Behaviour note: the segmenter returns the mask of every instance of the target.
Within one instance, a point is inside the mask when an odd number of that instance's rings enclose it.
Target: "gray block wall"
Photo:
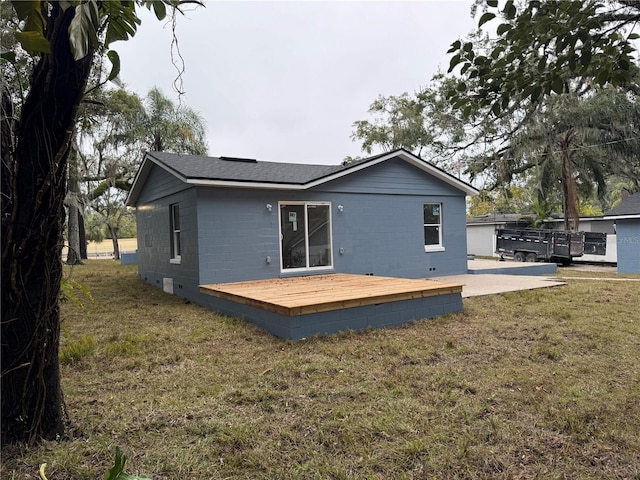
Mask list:
[[[196,189],[192,187],[185,190],[165,196],[137,208],[136,215],[138,235],[138,273],[141,280],[165,290],[172,284],[171,293],[194,300],[200,295],[198,289],[199,275],[198,244],[197,240]],[[179,264],[171,263],[171,240],[172,236],[170,216],[170,205],[177,203],[180,205],[181,236],[182,248],[181,260]]]
[[[281,338],[296,340],[316,335],[328,334],[351,330],[357,331],[369,328],[382,328],[404,324],[412,321],[432,318],[446,314],[461,311],[463,307],[461,294],[457,293],[364,306],[304,315],[287,316],[211,296],[204,295],[204,305],[211,309],[233,317],[244,319]]]
[[[617,273],[640,273],[640,219],[617,219],[616,224],[617,254]]]
[[[200,283],[204,284],[273,278],[288,275],[280,269],[278,202],[308,201],[313,202],[330,202],[333,239],[333,269],[314,271],[321,274],[333,272],[415,278],[419,278],[466,273],[466,205],[463,193],[398,160],[386,162],[363,172],[352,179],[348,177],[305,191],[231,189],[219,188],[198,188],[198,214],[200,257]],[[443,202],[443,238],[444,252],[424,252],[423,203]]]

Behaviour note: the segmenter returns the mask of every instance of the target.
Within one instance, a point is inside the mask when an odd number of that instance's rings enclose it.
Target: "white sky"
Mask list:
[[[350,139],[353,121],[369,118],[367,110],[378,95],[390,96],[415,91],[426,84],[439,69],[446,71],[450,59],[446,53],[450,44],[473,30],[475,22],[470,16],[471,0],[425,1],[372,1],[208,1],[205,8],[198,8],[178,18],[177,32],[180,49],[186,65],[182,83],[186,93],[182,101],[206,120],[209,154],[255,158],[266,161],[324,164],[339,164],[346,155],[363,155],[359,144]],[[179,97],[172,87],[177,72],[171,63],[171,25],[144,10],[142,24],[132,40],[111,45],[121,56],[121,79],[129,89],[143,97],[154,85],[176,103]]]

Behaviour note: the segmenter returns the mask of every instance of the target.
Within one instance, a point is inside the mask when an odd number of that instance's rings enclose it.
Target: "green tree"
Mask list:
[[[524,186],[507,186],[494,190],[489,190],[485,189],[481,190],[479,195],[470,198],[469,203],[469,212],[471,216],[481,216],[489,213],[502,214],[518,213],[519,214],[527,214],[532,213],[535,200],[533,200],[530,189]]]
[[[426,129],[423,113],[424,105],[406,92],[397,97],[391,96],[387,97],[379,96],[371,105],[368,113],[374,115],[374,119],[357,121],[353,123],[354,130],[351,136],[352,140],[361,140],[363,150],[370,154],[376,149],[386,152],[401,148],[411,151],[420,157],[424,148],[433,142],[433,138]]]
[[[99,214],[107,227],[113,244],[115,258],[119,259],[118,239],[121,226],[132,214],[125,208],[125,201],[144,151],[163,149],[176,153],[207,154],[205,138],[205,122],[195,111],[183,105],[177,106],[156,88],[151,89],[144,102],[135,94],[121,88],[116,90],[105,90],[95,97],[94,102],[86,106],[85,121],[80,132],[85,150],[82,159],[83,178],[86,192],[84,198],[86,205]]]
[[[36,62],[30,76],[28,93],[16,119],[6,83],[2,82],[2,115],[0,125],[3,140],[1,175],[2,211],[2,357],[1,368],[2,442],[24,441],[32,443],[41,438],[55,438],[64,432],[58,351],[60,334],[59,301],[62,272],[61,253],[68,152],[75,119],[92,68],[94,52],[105,53],[115,65],[110,77],[117,75],[119,64],[117,53],[107,50],[113,41],[131,39],[140,23],[136,8],[144,6],[154,10],[158,18],[165,17],[167,6],[179,8],[179,1],[134,2],[89,0],[84,2],[57,2],[53,1],[11,2],[19,23],[15,34],[25,51],[33,55]],[[3,52],[2,60],[11,62],[16,57],[15,52]]]
[[[69,245],[67,263],[71,265],[80,264],[82,259],[87,259],[86,240],[84,233],[84,206],[81,193],[81,161],[82,156],[80,146],[82,135],[90,125],[96,124],[95,113],[103,104],[100,96],[107,82],[107,78],[103,75],[105,62],[97,52],[94,56],[94,64],[89,81],[90,88],[84,95],[77,114],[67,162],[68,166],[67,196],[64,202],[68,212],[67,233],[67,238]]]
[[[482,7],[478,25],[481,31],[487,22],[499,19],[495,38],[479,43],[470,38],[454,42],[449,52],[452,56],[449,71],[458,71],[460,76],[446,93],[452,106],[468,118],[483,116],[499,122],[508,121],[512,127],[506,136],[496,137],[487,153],[477,156],[469,163],[469,174],[483,176],[495,184],[507,184],[516,178],[534,174],[541,201],[561,186],[566,228],[579,217],[579,197],[590,196],[594,187],[601,202],[605,199],[605,179],[615,174],[637,179],[638,150],[636,126],[638,84],[636,51],[633,41],[639,37],[632,29],[640,18],[640,3],[624,1],[601,2],[545,1],[516,2],[509,0],[499,7],[496,0],[476,1],[476,7]]]
[[[412,95],[405,93],[400,96],[380,97],[372,103],[369,112],[375,118],[353,122],[354,131],[351,136],[352,140],[361,142],[362,149],[370,154],[375,150],[388,151],[397,148],[404,148],[434,163],[455,175],[461,176],[466,166],[474,157],[485,155],[488,148],[509,137],[513,129],[512,118],[494,119],[479,111],[465,117],[460,110],[452,107],[448,97],[448,92],[455,88],[457,80],[439,73],[432,78],[429,84]],[[485,37],[477,36],[473,41],[480,43],[487,41]]]
[[[144,114],[143,104],[138,96],[121,89],[102,89],[94,98],[94,102],[86,105],[79,134],[82,140],[80,175],[85,193],[81,196],[83,205],[96,211],[109,230],[109,237],[113,240],[115,260],[120,258],[118,240],[121,224],[126,217],[131,215],[126,209],[124,202],[137,168],[142,152],[143,140],[139,138],[139,120]]]
[[[490,179],[494,186],[509,184],[514,180],[532,183],[538,194],[538,201],[553,204],[553,198],[560,198],[565,219],[565,229],[576,228],[581,204],[595,197],[603,209],[608,207],[606,200],[607,179],[627,175],[632,179],[634,174],[638,172],[638,138],[640,134],[640,108],[634,94],[610,87],[592,90],[588,95],[568,94],[551,96],[544,99],[537,110],[531,113],[516,132],[506,140],[506,147],[496,153],[475,158],[469,169],[471,176],[480,175]]]
[[[85,215],[85,219],[86,237],[88,241],[93,242],[102,242],[106,237],[105,226],[102,219],[100,215],[94,212],[89,211]]]
[[[585,109],[586,103],[569,94],[548,99],[545,106],[523,128],[512,141],[513,154],[520,157],[516,162],[532,168],[540,201],[548,197],[552,190],[560,186],[565,230],[578,230],[580,196],[578,191],[579,185],[585,194],[589,196],[595,183],[600,199],[604,196],[605,182],[601,152],[586,148],[582,149],[593,142],[598,142],[594,137],[590,138],[589,119],[582,115]]]
[[[459,68],[461,77],[450,93],[451,104],[467,113],[487,108],[496,116],[531,105],[535,106],[538,101],[547,96],[566,92],[571,82],[577,79],[588,79],[595,85],[603,86],[609,84],[638,90],[633,77],[637,67],[636,50],[633,41],[640,37],[632,29],[640,19],[640,6],[638,2],[625,0],[601,2],[595,0],[579,1],[537,1],[517,2],[509,0],[500,8],[497,0],[486,0],[478,24],[479,28],[497,18],[500,22],[496,29],[497,38],[487,48],[482,44],[479,49],[471,40],[453,42],[450,51],[451,57],[449,73]]]
[[[208,151],[205,138],[206,127],[204,119],[194,110],[183,105],[177,106],[158,89],[154,87],[148,93],[144,102],[144,109],[142,115],[138,120],[138,127],[136,131],[142,134],[146,150],[151,151],[166,151],[176,153],[185,153],[197,155],[205,155]]]

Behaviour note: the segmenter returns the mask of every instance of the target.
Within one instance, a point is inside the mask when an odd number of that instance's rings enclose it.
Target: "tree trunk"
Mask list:
[[[52,2],[47,15],[46,35],[51,45],[51,53],[42,55],[33,71],[29,93],[22,109],[20,122],[16,134],[16,147],[13,155],[2,153],[2,352],[1,394],[2,408],[2,442],[36,442],[39,438],[52,439],[65,433],[58,353],[60,332],[59,299],[62,270],[61,257],[67,158],[69,141],[78,106],[83,94],[91,67],[92,51],[81,61],[74,61],[69,44],[68,29],[75,12],[74,6],[62,11],[58,2]]]
[[[69,192],[67,196],[67,207],[68,215],[67,213],[68,223],[68,250],[66,263],[69,265],[77,265],[82,264],[80,254],[79,231],[79,212],[77,206],[77,201],[73,192]]]
[[[68,190],[66,202],[68,213],[68,247],[67,264],[72,265],[82,264],[81,257],[80,241],[79,218],[81,216],[79,198],[80,190],[78,168],[78,156],[75,150],[71,148],[69,153],[68,172]]]
[[[79,210],[78,213],[79,235],[80,251],[80,257],[83,261],[88,259],[86,233],[83,214],[82,210]]]
[[[118,243],[119,228],[112,226],[112,224],[107,222],[107,225],[111,234],[113,247],[114,251],[114,259],[116,260],[120,260],[119,241]]]
[[[573,129],[568,129],[560,143],[562,167],[563,202],[564,224],[564,228],[568,231],[577,231],[579,227],[579,219],[577,190],[575,180],[571,166],[570,150],[573,134]]]

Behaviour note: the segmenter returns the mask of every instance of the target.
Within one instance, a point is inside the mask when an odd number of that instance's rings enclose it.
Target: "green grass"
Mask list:
[[[88,334],[84,334],[77,340],[74,339],[66,332],[65,338],[60,346],[59,357],[60,363],[64,365],[81,362],[86,357],[95,355],[97,347],[97,341],[94,335]]]
[[[111,466],[116,445],[128,456],[127,470],[157,479],[197,478],[404,479],[531,478],[640,479],[640,322],[637,305],[640,283],[569,279],[567,286],[465,299],[463,312],[390,329],[343,333],[293,342],[280,340],[241,320],[221,316],[138,281],[135,266],[124,267],[103,259],[74,269],[74,278],[90,289],[94,300],[81,306],[69,302],[62,306],[63,327],[71,339],[96,338],[94,353],[62,365],[64,395],[72,424],[69,440],[45,443],[31,449],[2,446],[2,479],[36,478],[39,464],[47,461],[48,480],[101,478]]]

